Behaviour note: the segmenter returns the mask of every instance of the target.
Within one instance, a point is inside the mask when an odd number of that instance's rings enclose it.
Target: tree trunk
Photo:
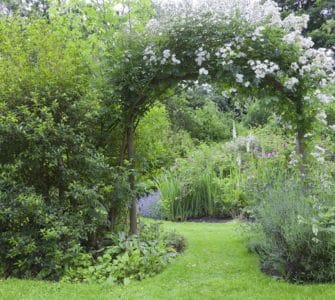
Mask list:
[[[134,125],[133,121],[131,121],[127,128],[127,149],[129,162],[132,169],[132,170],[129,176],[129,180],[131,195],[131,203],[129,211],[130,221],[130,233],[133,234],[137,234],[137,206],[135,194],[135,178],[133,170],[134,170]]]
[[[128,130],[124,131],[122,138],[121,148],[120,149],[119,166],[123,166],[125,155],[127,151],[127,139],[128,135],[127,131]]]

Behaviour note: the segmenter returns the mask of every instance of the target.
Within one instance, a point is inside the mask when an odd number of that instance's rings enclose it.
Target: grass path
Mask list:
[[[243,300],[248,299],[281,299],[335,299],[335,285],[310,285],[298,286],[275,280],[262,274],[258,269],[257,258],[247,252],[244,239],[239,229],[239,224],[235,222],[211,224],[197,223],[165,223],[166,227],[175,229],[180,233],[186,236],[188,240],[188,247],[185,253],[179,257],[162,273],[152,278],[147,279],[141,282],[133,282],[126,286],[122,286],[50,283],[33,281],[14,280],[0,281],[0,299],[44,299],[62,299],[66,300],[79,299],[137,299],[144,300],[151,299],[155,300],[166,299],[239,299]]]

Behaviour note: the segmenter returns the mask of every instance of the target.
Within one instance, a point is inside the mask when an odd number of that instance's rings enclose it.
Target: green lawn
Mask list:
[[[179,257],[162,273],[152,278],[147,279],[141,282],[133,282],[126,286],[46,283],[34,281],[14,280],[0,281],[0,299],[99,299],[193,299],[309,299],[335,299],[335,285],[294,285],[275,280],[262,274],[258,269],[257,257],[247,252],[243,236],[239,230],[239,223],[235,222],[217,224],[199,223],[165,223],[166,227],[175,229],[188,238],[188,247],[185,253]]]

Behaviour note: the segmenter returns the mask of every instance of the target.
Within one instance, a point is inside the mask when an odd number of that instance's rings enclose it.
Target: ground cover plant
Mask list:
[[[78,266],[67,270],[62,280],[70,282],[103,283],[122,283],[126,284],[131,280],[143,280],[144,278],[152,276],[162,271],[165,266],[174,258],[185,249],[185,241],[183,237],[173,232],[167,233],[162,230],[158,223],[153,223],[150,225],[141,224],[139,236],[130,235],[124,232],[120,232],[117,234],[110,234],[105,237],[103,242],[104,246],[94,260],[94,256],[84,255],[78,259]]]

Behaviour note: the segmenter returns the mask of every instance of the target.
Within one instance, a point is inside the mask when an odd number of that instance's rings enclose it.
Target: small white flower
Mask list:
[[[334,101],[334,97],[332,96],[331,96],[321,93],[319,90],[316,94],[316,96],[320,102],[326,104],[330,103]]]
[[[326,151],[326,149],[321,147],[317,145],[316,144],[315,149],[321,151],[319,152],[325,153]]]
[[[171,56],[171,51],[167,49],[163,51],[163,56],[166,60],[167,59]]]
[[[327,125],[327,116],[325,112],[323,111],[319,112],[316,116],[316,117],[319,121],[325,125]]]
[[[204,68],[200,68],[199,71],[199,75],[205,75],[205,76],[209,74],[208,70]]]
[[[235,76],[236,78],[236,82],[241,83],[243,83],[244,75],[242,74],[237,73]]]
[[[173,64],[177,64],[176,65],[181,63],[182,62],[178,59],[177,59],[175,54],[173,54],[171,59]]]
[[[130,10],[128,6],[127,6],[123,4],[119,3],[115,5],[113,6],[115,7],[113,7],[117,14],[119,15],[123,15],[129,13]]]
[[[283,21],[283,27],[287,29],[288,30],[292,30],[300,32],[307,27],[309,20],[309,15],[304,14],[300,16],[296,16],[296,15],[292,13],[286,17]]]
[[[210,57],[210,53],[207,51],[202,48],[204,47],[200,47],[199,49],[195,51],[196,56],[195,60],[198,66],[201,66],[203,62],[209,59]]]
[[[233,126],[232,133],[233,139],[236,139],[237,137],[237,132],[235,124],[235,121],[233,121]]]
[[[244,52],[240,52],[235,56],[238,58],[243,58],[248,56],[244,53]]]
[[[295,71],[296,71],[300,68],[299,67],[298,63],[295,62],[291,64],[291,68]]]
[[[299,83],[299,80],[295,77],[291,77],[291,78],[287,80],[284,84],[284,85],[287,89],[292,90],[295,85]]]

